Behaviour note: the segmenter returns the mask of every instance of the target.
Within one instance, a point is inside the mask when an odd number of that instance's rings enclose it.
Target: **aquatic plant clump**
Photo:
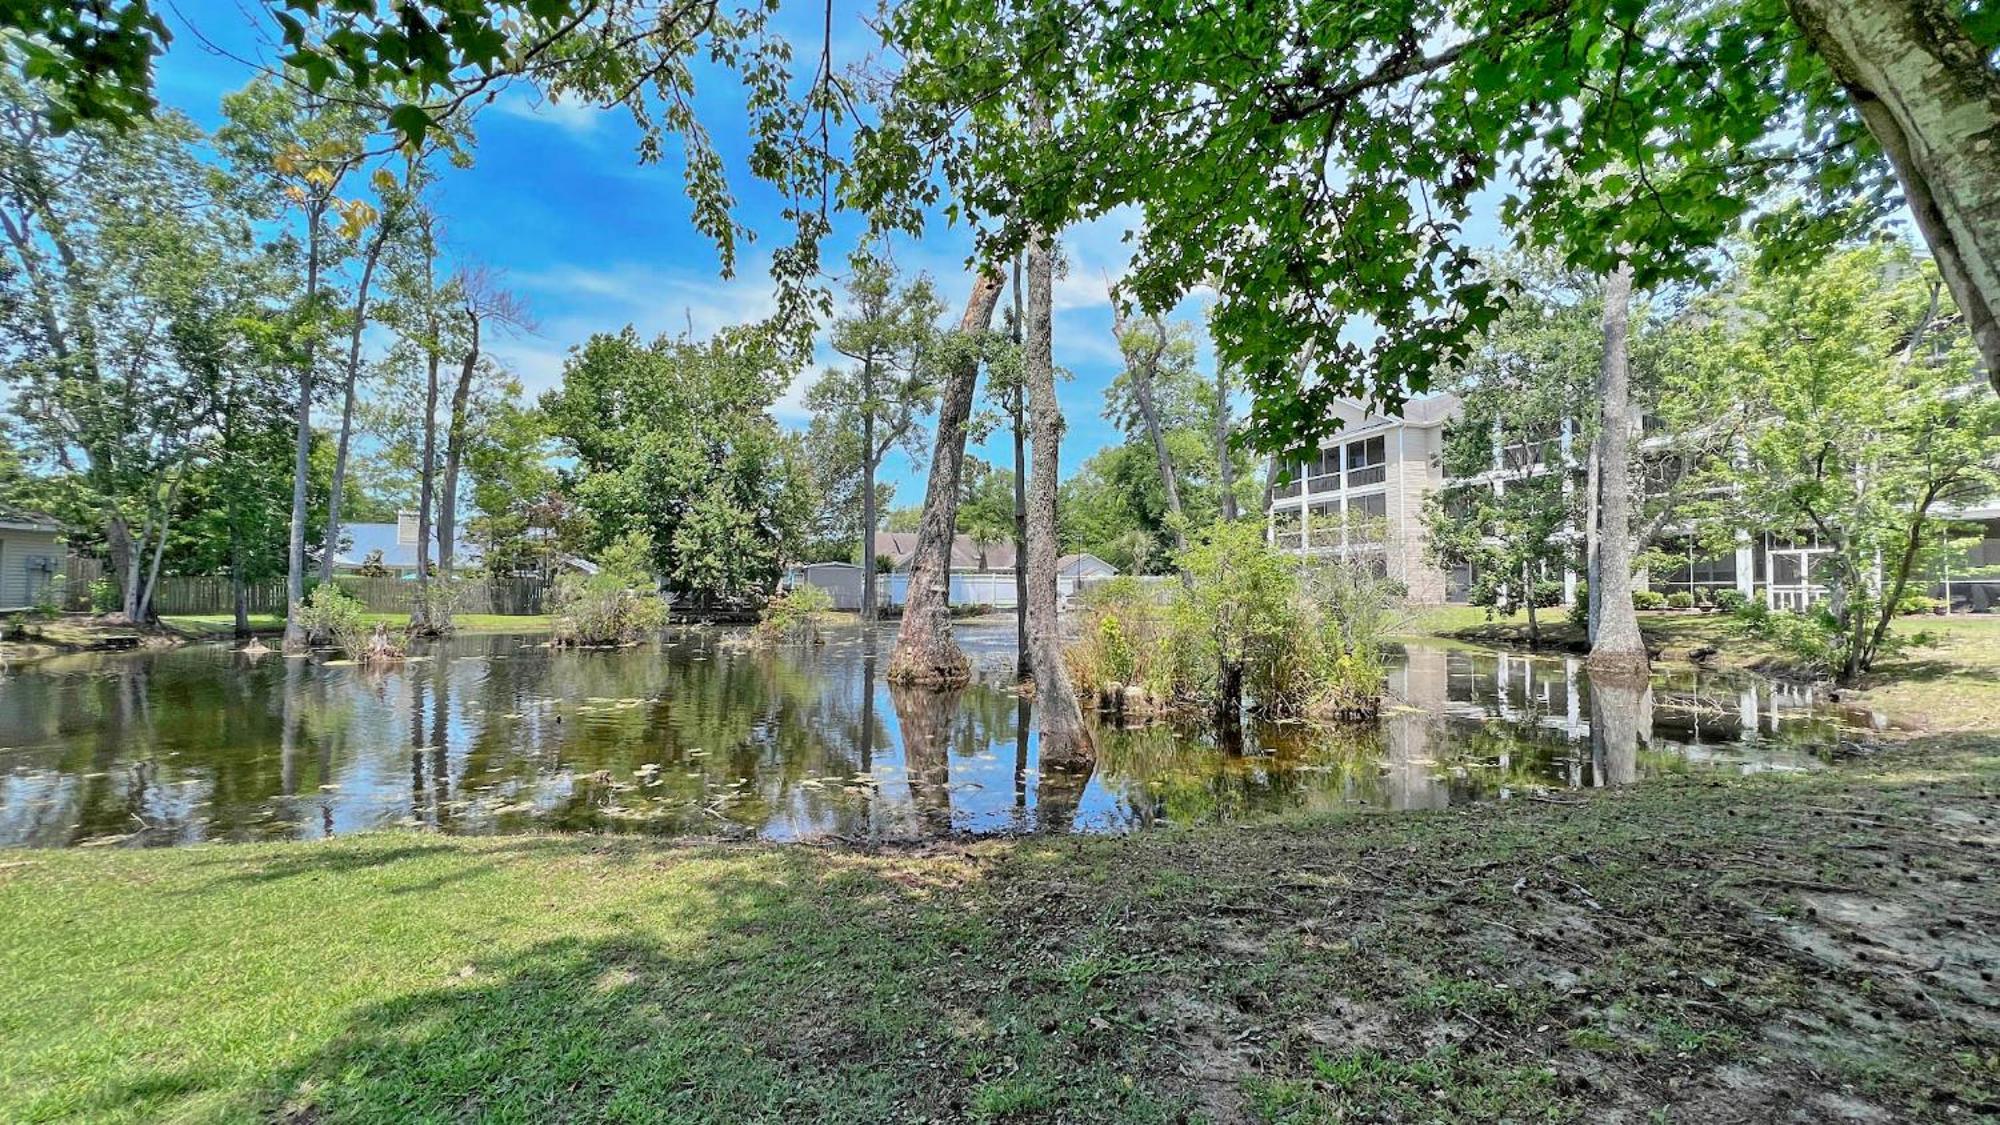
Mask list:
[[[330,640],[348,659],[363,662],[377,662],[402,658],[403,650],[389,637],[385,625],[378,623],[371,629],[366,620],[364,604],[333,584],[316,586],[299,609],[299,619],[309,636]]]
[[[754,635],[757,642],[764,645],[793,644],[821,644],[824,640],[820,627],[822,616],[833,608],[832,598],[827,592],[808,583],[799,583],[783,594],[769,600],[761,611]]]
[[[1358,562],[1327,560],[1305,563],[1265,544],[1260,527],[1246,523],[1213,528],[1179,556],[1182,581],[1117,579],[1094,587],[1082,600],[1077,638],[1066,653],[1079,688],[1106,707],[1128,715],[1209,709],[1226,719],[1239,714],[1246,700],[1256,712],[1275,717],[1329,719],[1370,717],[1377,713],[1385,676],[1381,640],[1391,632],[1401,587]]]
[[[558,578],[549,592],[552,644],[557,647],[604,647],[634,642],[665,627],[668,609],[658,594],[645,562],[650,543],[643,536],[627,536],[604,551],[597,574],[566,574]]]

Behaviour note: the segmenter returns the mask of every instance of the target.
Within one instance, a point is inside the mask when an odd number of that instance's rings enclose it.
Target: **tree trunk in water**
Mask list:
[[[945,686],[965,683],[970,677],[969,662],[950,635],[949,568],[968,423],[979,367],[977,355],[966,347],[948,372],[942,397],[917,547],[911,558],[905,608],[886,675],[888,682]],[[987,272],[976,279],[958,331],[969,336],[988,330],[1004,282],[998,274]]]
[[[1593,675],[1644,676],[1650,668],[1631,597],[1632,563],[1628,329],[1632,274],[1629,264],[1622,263],[1606,280],[1603,318],[1604,348],[1599,379],[1600,429],[1597,439],[1600,455],[1599,483],[1601,527],[1597,539],[1599,563],[1591,596],[1597,607],[1599,630],[1588,660]]]
[[[874,435],[874,415],[872,408],[863,413],[864,459],[863,463],[862,534],[863,602],[860,615],[863,621],[873,623],[878,617],[877,584],[877,553],[875,540],[878,518],[876,508],[875,483],[877,468]],[[868,374],[868,364],[864,363],[864,376],[868,401],[872,402],[872,376]]]
[[[1601,533],[1600,522],[1600,486],[1601,470],[1600,443],[1593,441],[1588,456],[1586,479],[1585,549],[1586,555],[1586,616],[1587,644],[1595,646],[1600,622],[1599,610],[1601,605],[1599,575],[1600,558],[1598,544]]]
[[[1048,235],[1038,234],[1029,244],[1026,257],[1024,346],[1022,374],[1028,401],[1031,444],[1031,478],[1027,493],[1028,630],[1040,733],[1040,761],[1044,770],[1070,768],[1095,757],[1064,658],[1058,608],[1058,556],[1056,517],[1060,443],[1064,425],[1055,389],[1052,349],[1053,249]]]
[[[433,627],[429,617],[429,571],[435,474],[436,435],[435,414],[439,390],[438,373],[439,357],[434,350],[427,355],[427,376],[420,472],[420,493],[418,510],[416,600],[411,616],[410,628],[413,633],[429,633]]]
[[[1889,157],[1917,225],[1928,244],[1979,349],[1996,391],[2000,391],[2000,232],[2000,73],[1957,15],[1943,0],[1786,0],[1792,17],[1850,95],[1862,120]]]
[[[1028,601],[1026,484],[1028,471],[1025,440],[1025,388],[1017,377],[1010,406],[1014,467],[1014,524],[1017,654],[1017,679],[1026,680],[1032,673],[1032,657],[1028,639],[1027,606]],[[1023,344],[1023,311],[1020,257],[1017,253],[1013,263],[1014,279],[1014,311],[1012,337],[1017,349]]]
[[[309,343],[300,376],[295,422],[296,427],[292,505],[289,524],[287,566],[287,613],[282,645],[287,652],[303,651],[309,643],[298,613],[304,597],[305,548],[308,486],[310,467],[311,413],[315,359]],[[323,204],[309,210],[306,301],[309,307],[317,300]]]
[[[1220,490],[1220,515],[1223,522],[1234,522],[1238,517],[1238,508],[1234,491],[1234,474],[1229,439],[1233,427],[1229,402],[1229,384],[1226,366],[1218,361],[1215,387],[1217,398],[1215,436],[1216,451],[1218,459],[1218,483]]]
[[[327,525],[319,571],[320,580],[324,583],[332,580],[341,527],[341,508],[343,499],[345,474],[351,443],[352,421],[356,400],[362,341],[365,325],[369,290],[385,238],[379,235],[371,242],[358,285],[346,364],[343,409],[330,485]]]

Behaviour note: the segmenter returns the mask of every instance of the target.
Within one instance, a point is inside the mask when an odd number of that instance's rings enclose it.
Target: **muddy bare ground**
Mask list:
[[[2000,907],[1992,861],[2000,844],[2000,772],[1991,738],[1926,741],[1824,777],[1686,781],[1419,816],[1139,839],[1052,849],[973,849],[962,858],[979,870],[974,908],[1007,930],[1020,961],[1047,960],[1088,984],[1049,1014],[1086,1051],[1115,1051],[1160,1094],[1214,1120],[1538,1120],[1754,1122],[1973,1120],[2000,1115]]]

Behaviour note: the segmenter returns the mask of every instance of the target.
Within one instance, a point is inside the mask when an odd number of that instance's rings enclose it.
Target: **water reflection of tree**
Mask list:
[[[888,688],[901,734],[907,782],[921,831],[932,836],[949,833],[952,823],[949,754],[952,733],[964,693],[958,689],[939,690],[893,684]]]
[[[1594,779],[1597,786],[1631,784],[1637,777],[1638,748],[1642,737],[1650,737],[1651,685],[1642,678],[1625,679],[1601,677],[1593,679],[1590,686],[1591,740]]]

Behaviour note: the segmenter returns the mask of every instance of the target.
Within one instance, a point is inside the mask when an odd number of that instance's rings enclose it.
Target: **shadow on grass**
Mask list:
[[[322,1050],[266,1086],[256,1113],[277,1121],[870,1121],[890,1118],[937,1061],[907,1047],[928,1034],[936,1044],[936,1014],[926,1001],[917,919],[908,910],[910,890],[872,873],[848,872],[830,882],[804,855],[767,857],[752,870],[733,868],[637,911],[611,911],[602,920],[610,935],[570,934],[459,967],[449,967],[437,986],[360,1006]],[[831,910],[823,894],[867,903],[867,910]]]

